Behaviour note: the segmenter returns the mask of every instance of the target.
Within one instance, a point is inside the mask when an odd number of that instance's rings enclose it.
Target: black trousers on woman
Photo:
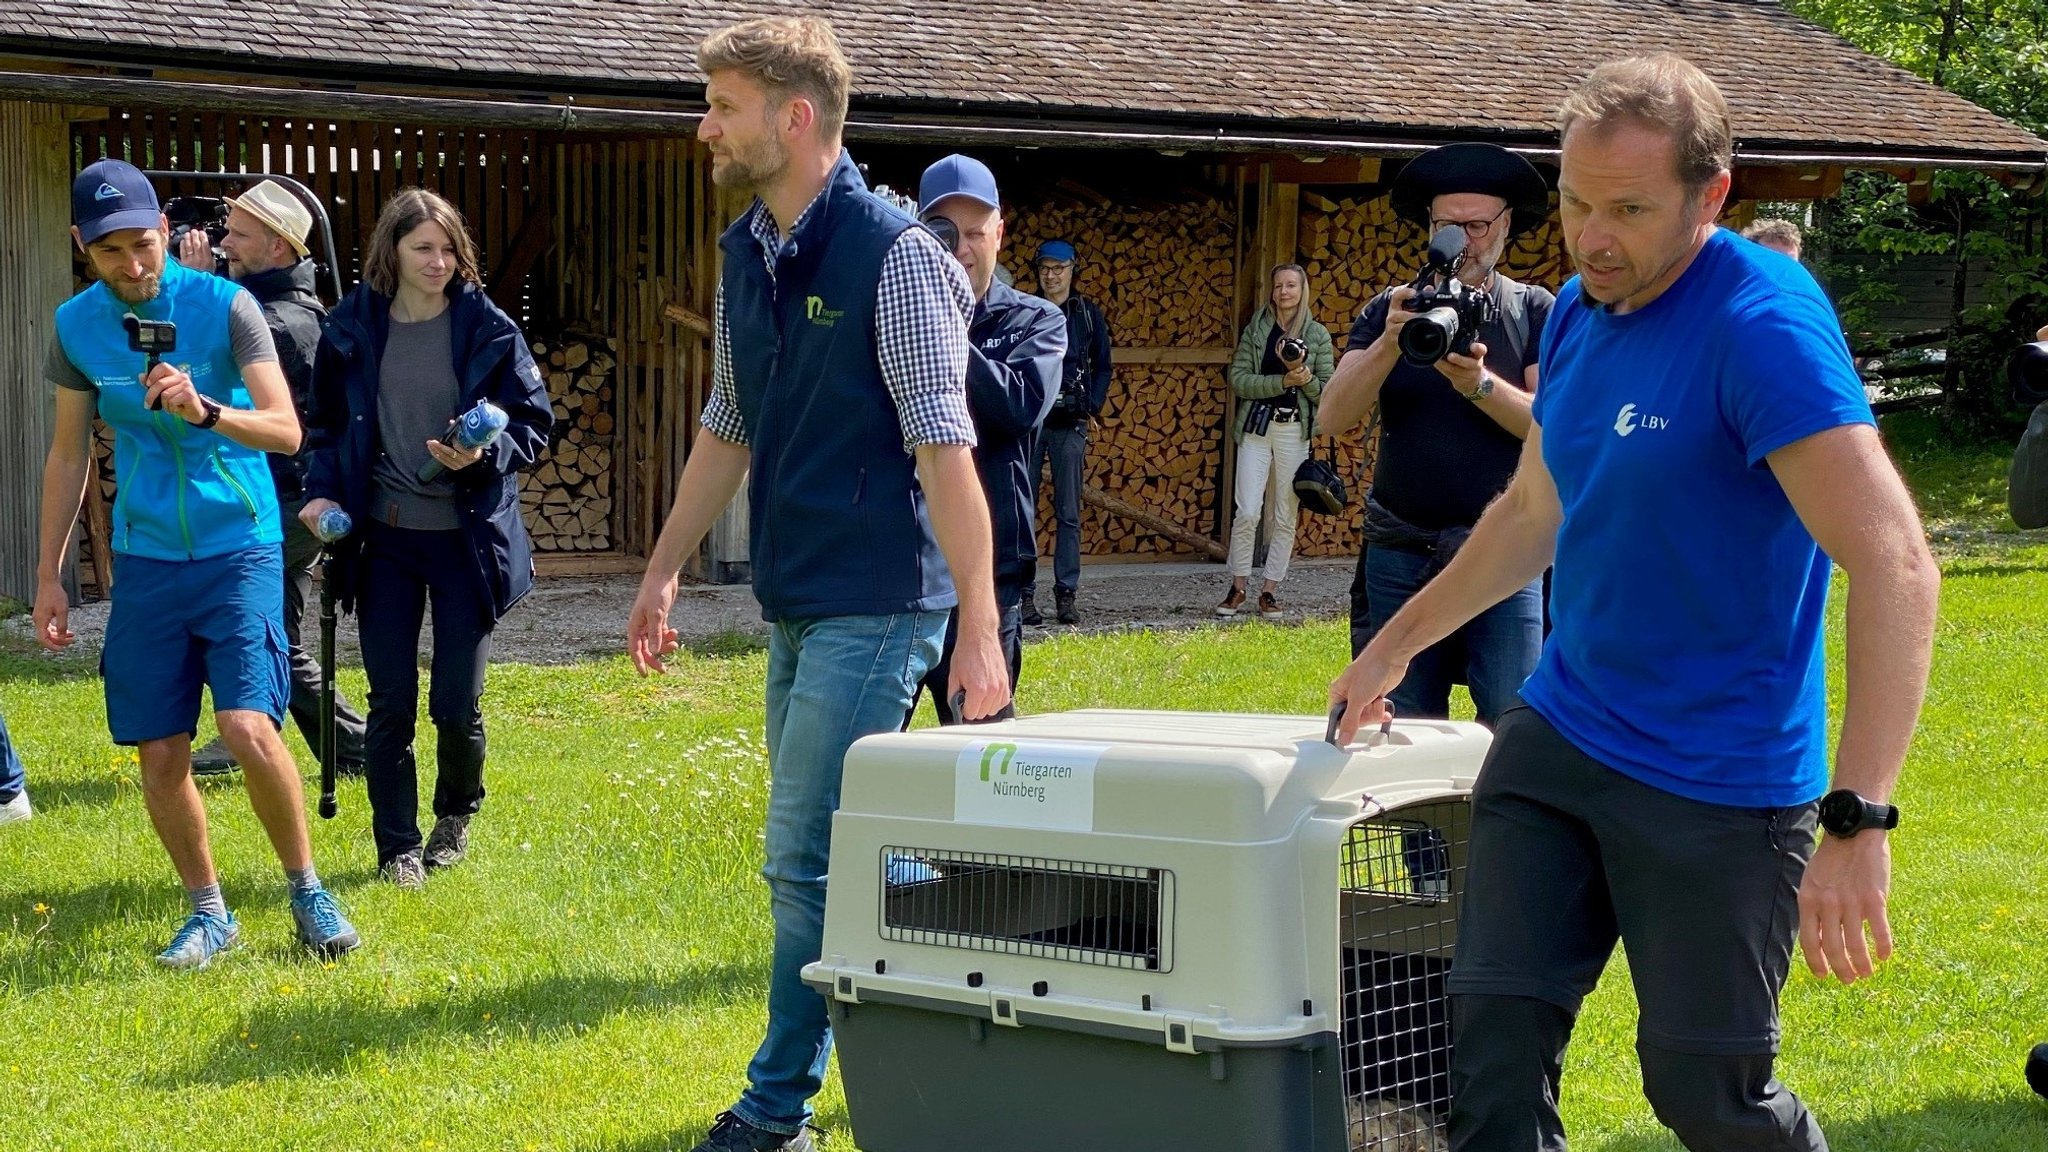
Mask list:
[[[480,707],[494,621],[482,579],[462,530],[431,531],[400,528],[373,522],[366,527],[357,601],[362,656],[369,685],[364,765],[379,865],[421,847],[417,765],[413,749],[419,696],[418,646],[426,608],[433,607],[428,713],[436,729],[437,776],[433,799],[434,817],[476,814],[486,793],[481,780],[487,742]]]

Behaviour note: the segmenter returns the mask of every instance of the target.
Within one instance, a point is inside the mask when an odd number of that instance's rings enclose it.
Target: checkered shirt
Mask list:
[[[877,291],[876,328],[877,357],[883,381],[895,406],[906,453],[926,444],[976,444],[965,391],[969,320],[974,306],[973,292],[961,266],[926,228],[906,228],[883,259]],[[721,282],[715,303],[712,387],[700,423],[719,438],[742,446],[751,442],[738,402],[731,360],[731,339]],[[758,243],[771,281],[784,242],[766,205],[757,201],[749,217],[749,230]],[[822,192],[798,219],[798,227],[822,202]]]

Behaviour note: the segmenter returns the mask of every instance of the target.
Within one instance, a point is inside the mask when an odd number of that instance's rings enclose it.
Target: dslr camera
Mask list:
[[[1398,345],[1405,361],[1421,366],[1432,366],[1451,353],[1468,355],[1481,327],[1495,320],[1500,312],[1492,294],[1463,283],[1456,277],[1465,259],[1468,240],[1462,226],[1446,227],[1431,240],[1424,266],[1411,286],[1415,292],[1406,309],[1418,314],[1399,329]]]
[[[222,198],[196,196],[173,197],[164,204],[164,213],[171,226],[169,237],[169,252],[172,259],[176,259],[181,244],[187,234],[195,230],[202,231],[207,237],[214,261],[216,274],[226,275],[227,260],[220,246],[228,231],[227,224],[230,208]]]
[[[1305,340],[1298,336],[1285,335],[1277,342],[1276,353],[1279,359],[1291,368],[1304,362],[1307,356],[1307,348]]]

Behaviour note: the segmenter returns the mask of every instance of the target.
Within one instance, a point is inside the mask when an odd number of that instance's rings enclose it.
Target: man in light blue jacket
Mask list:
[[[54,435],[44,474],[35,628],[40,643],[55,652],[73,643],[60,569],[92,467],[91,421],[96,411],[115,434],[112,606],[101,661],[110,730],[116,743],[138,747],[145,804],[189,896],[192,912],[157,959],[170,968],[202,968],[239,940],[239,925],[225,904],[211,860],[204,805],[190,775],[202,687],[211,690],[219,731],[244,769],[250,799],[287,873],[299,940],[322,955],[349,951],[359,940],[313,868],[299,773],[278,733],[288,701],[280,524],[265,452],[293,453],[301,443],[298,421],[262,310],[244,288],[167,260],[167,227],[154,190],[140,171],[116,159],[88,165],[73,182],[73,236],[98,282],[60,306],[44,374],[56,392]]]

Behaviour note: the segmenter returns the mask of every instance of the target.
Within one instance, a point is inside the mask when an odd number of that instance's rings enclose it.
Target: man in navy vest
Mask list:
[[[1692,1152],[1820,1152],[1828,1146],[1810,1112],[1774,1075],[1781,992],[1796,938],[1812,973],[1854,982],[1889,954],[1890,796],[1911,741],[1929,672],[1939,576],[1910,496],[1886,454],[1831,305],[1799,264],[1716,227],[1731,184],[1732,135],[1727,104],[1708,76],[1675,55],[1601,64],[1560,110],[1562,234],[1579,271],[1563,288],[1543,340],[1543,370],[1518,471],[1447,567],[1380,629],[1330,690],[1342,739],[1387,715],[1386,700],[1416,655],[1556,563],[1551,630],[1519,706],[1505,712],[1472,794],[1469,855],[1452,972],[1451,1148],[1563,1150],[1558,1104],[1563,1061],[1579,1008],[1621,941],[1640,1008],[1635,1040],[1644,1090],[1657,1116]],[[1833,560],[1847,573],[1846,692],[1830,790],[1824,627]]]
[[[965,388],[973,294],[963,269],[927,229],[870,191],[840,143],[852,77],[829,24],[816,17],[766,17],[717,30],[698,49],[708,108],[698,131],[712,153],[715,183],[755,194],[753,205],[722,237],[723,266],[714,322],[713,384],[697,436],[633,609],[628,642],[638,670],[652,673],[678,644],[668,621],[680,565],[747,479],[753,588],[772,629],[766,703],[771,792],[764,850],[775,932],[766,1036],[748,1070],[750,1088],[698,1146],[704,1152],[811,1149],[806,1127],[831,1046],[826,1001],[801,981],[801,968],[820,957],[830,832],[845,751],[856,738],[899,729],[920,680],[938,658],[949,615],[958,606],[958,638],[947,695],[963,694],[965,719],[992,717],[1010,702],[993,587],[991,521],[971,453],[976,440]]]
[[[200,968],[239,940],[239,925],[225,903],[211,859],[204,805],[191,777],[191,757],[202,688],[211,689],[219,732],[244,768],[249,798],[287,873],[298,938],[323,955],[346,952],[359,941],[313,868],[299,772],[278,733],[288,702],[281,527],[265,452],[295,452],[302,434],[266,322],[253,297],[232,282],[167,261],[167,225],[148,179],[128,163],[107,159],[83,169],[73,183],[73,235],[98,281],[59,307],[45,374],[56,390],[54,435],[44,474],[35,629],[41,644],[56,652],[73,642],[60,570],[92,469],[91,422],[95,412],[113,429],[117,490],[112,519],[112,606],[101,656],[109,724],[115,743],[138,746],[145,805],[190,897],[192,913],[157,960],[170,967]],[[163,359],[136,346],[162,348]]]
[[[997,184],[992,172],[978,160],[957,154],[942,158],[924,171],[919,190],[920,215],[941,234],[955,237],[954,255],[965,271],[977,298],[972,319],[966,380],[968,401],[977,435],[976,464],[989,504],[995,544],[995,581],[1002,645],[1013,695],[1021,673],[1022,601],[1035,573],[1037,554],[1033,473],[1038,435],[1059,390],[1068,326],[1058,306],[1003,285],[996,274],[1004,230]],[[949,626],[942,656],[923,681],[943,725],[963,722],[945,695],[957,628]]]

